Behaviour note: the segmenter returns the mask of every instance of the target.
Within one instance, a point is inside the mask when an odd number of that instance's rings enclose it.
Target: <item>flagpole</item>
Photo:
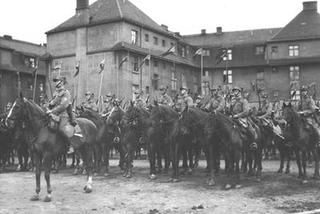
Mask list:
[[[37,63],[35,69],[34,85],[33,90],[33,96],[32,99],[34,103],[35,100],[36,89],[37,79],[37,75],[38,69],[39,59],[37,59]]]
[[[119,98],[119,77],[120,67],[118,65],[120,64],[118,63],[115,65],[117,74],[116,75],[117,80],[116,84],[117,98]],[[120,58],[120,56],[118,56],[118,61]]]
[[[203,49],[201,49],[201,73],[200,80],[201,84],[200,82],[201,91],[201,95],[204,95],[203,80]]]
[[[102,89],[102,86],[104,74],[104,67],[103,70],[100,72],[102,72],[101,75],[99,88],[98,99],[98,108],[100,106],[100,102]]]
[[[142,69],[143,71],[142,66],[144,65],[140,66],[139,70],[140,74],[140,89],[141,93],[143,89],[142,84],[143,82]]]

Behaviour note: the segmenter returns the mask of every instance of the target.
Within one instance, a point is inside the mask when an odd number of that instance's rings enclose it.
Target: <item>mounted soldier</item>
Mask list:
[[[248,118],[250,112],[248,100],[243,97],[241,91],[242,90],[238,87],[234,87],[232,90],[233,95],[232,98],[231,103],[230,110],[232,117],[235,121],[240,127],[242,132],[253,140],[256,139],[257,135],[253,127],[253,126]],[[255,144],[251,144],[250,147],[255,146],[257,146],[255,142],[250,142]]]
[[[142,108],[146,108],[146,104],[144,99],[143,96],[143,92],[139,90],[136,90],[134,93],[134,105],[137,107]]]
[[[98,108],[96,102],[94,100],[94,93],[93,93],[89,91],[85,93],[86,99],[82,104],[82,106],[86,109],[88,109],[93,111],[98,112]]]
[[[161,85],[159,89],[161,94],[161,96],[158,101],[159,104],[166,105],[171,106],[169,107],[173,106],[173,102],[171,98],[168,94],[167,92],[167,88],[162,85]]]
[[[320,129],[319,125],[316,120],[314,114],[318,109],[312,97],[308,93],[308,87],[306,86],[302,86],[301,89],[301,99],[298,105],[298,110],[300,115],[304,117],[306,122],[307,128],[311,127],[312,128],[315,130],[318,136],[318,139],[320,139]]]
[[[188,91],[187,87],[182,87],[180,88],[182,99],[183,99],[185,106],[182,107],[184,108],[186,106],[191,107],[195,106],[193,104],[193,100],[189,94]]]
[[[67,137],[72,137],[73,135],[74,134],[75,136],[82,137],[81,131],[74,120],[74,117],[72,112],[71,97],[70,92],[65,88],[66,82],[67,84],[66,79],[65,77],[60,77],[60,76],[52,80],[55,84],[55,92],[53,98],[49,103],[47,113],[53,120],[59,123],[59,130],[63,132]],[[76,133],[71,132],[70,128],[68,126],[69,124],[75,127],[75,131]]]
[[[205,107],[205,110],[211,112],[218,112],[222,113],[224,112],[225,104],[225,99],[219,93],[219,92],[218,88],[214,87],[210,89],[211,92],[211,96],[209,101]]]
[[[114,97],[110,92],[105,96],[104,103],[104,109],[102,113],[103,116],[109,115],[112,110],[114,107]]]
[[[194,106],[198,108],[201,108],[201,103],[203,99],[204,98],[200,95],[197,95],[194,103]]]

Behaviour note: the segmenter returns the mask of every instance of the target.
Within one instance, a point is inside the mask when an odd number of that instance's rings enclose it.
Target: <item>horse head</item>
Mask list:
[[[18,124],[16,123],[23,121],[25,118],[27,114],[26,109],[26,104],[27,100],[23,97],[22,93],[19,94],[21,95],[17,98],[9,111],[9,112],[5,120],[5,125],[10,128],[13,128],[17,126]]]
[[[290,101],[290,103],[289,104],[283,103],[283,108],[282,106],[283,114],[284,118],[287,123],[289,124],[295,122],[297,122],[299,117],[298,113],[295,110],[293,106]]]

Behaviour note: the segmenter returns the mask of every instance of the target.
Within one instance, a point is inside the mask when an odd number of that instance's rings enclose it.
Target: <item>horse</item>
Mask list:
[[[4,125],[5,118],[3,119],[1,119],[0,124],[0,172],[5,169],[5,166],[10,157],[10,152],[11,152],[13,148],[12,141],[13,143],[12,132]]]
[[[120,153],[119,165],[122,170],[124,169],[124,153],[123,148],[121,145],[121,132],[122,134],[121,125],[121,121],[124,115],[124,111],[122,109],[119,105],[116,105],[112,111],[110,113],[106,120],[107,132],[105,141],[106,141],[104,150],[103,154],[105,155],[104,158],[106,169],[106,174],[104,175],[107,175],[109,171],[109,158],[111,149],[114,148]]]
[[[178,139],[179,135],[179,127],[178,125],[179,115],[174,109],[169,106],[164,105],[160,105],[155,101],[150,114],[150,119],[152,124],[151,128],[148,133],[149,139],[149,151],[150,173],[150,179],[156,179],[156,159],[157,157],[159,171],[162,167],[162,163],[161,157],[164,156],[165,162],[165,172],[169,171],[170,161],[170,147],[174,148],[174,141],[180,141],[183,139]],[[173,157],[173,166],[177,172],[178,162],[176,162],[175,153],[172,153]],[[174,172],[171,178],[172,181],[178,181],[177,177]]]
[[[296,160],[299,172],[299,178],[302,178],[302,183],[307,183],[307,175],[306,171],[307,159],[307,154],[310,150],[314,156],[315,166],[314,177],[318,179],[319,177],[319,159],[317,149],[317,144],[319,140],[315,130],[312,128],[306,129],[306,119],[299,115],[298,113],[291,104],[292,103],[287,104],[283,103],[283,115],[286,122],[286,126],[284,130],[284,136],[287,141],[292,142],[294,151],[296,156]]]
[[[235,176],[235,179],[227,180],[227,184],[225,185],[225,189],[229,189],[233,186],[231,182],[234,180],[235,184],[235,188],[239,188],[242,186],[239,184],[240,180],[240,168],[239,164],[244,145],[243,139],[242,139],[240,131],[236,123],[232,119],[225,115],[219,112],[214,112],[210,114],[208,122],[206,123],[205,130],[206,136],[208,143],[207,154],[208,152],[208,162],[209,174],[208,185],[215,185],[215,176],[214,171],[216,156],[220,154],[220,153],[224,155],[226,163],[227,174]]]
[[[46,184],[47,184],[47,194],[43,202],[49,202],[52,200],[51,196],[52,190],[50,180],[50,172],[53,159],[62,153],[66,152],[69,141],[68,137],[60,131],[52,128],[47,124],[51,123],[46,113],[37,104],[30,100],[25,99],[21,93],[20,95],[15,101],[6,119],[6,124],[10,127],[16,127],[19,122],[25,122],[26,126],[30,127],[32,134],[35,138],[32,142],[32,153],[34,156],[34,161],[36,169],[35,173],[36,177],[36,194],[30,198],[32,201],[36,201],[40,199],[39,195],[40,191],[40,178],[42,165],[44,167]],[[80,127],[84,136],[83,139],[79,139],[79,137],[75,136],[70,140],[74,146],[79,146],[79,148],[86,164],[88,174],[87,177],[87,183],[84,189],[86,193],[92,192],[92,154],[93,146],[96,140],[97,132],[96,126],[89,120],[82,118],[77,118],[76,121]]]
[[[185,136],[185,140],[181,141],[175,141],[177,151],[174,150],[176,159],[175,161],[179,162],[179,147],[181,146],[185,148],[188,152],[189,158],[189,165],[191,172],[197,163],[201,152],[201,148],[205,148],[205,152],[208,145],[205,136],[205,127],[208,120],[209,114],[201,109],[193,107],[189,107],[187,106],[182,112],[180,116],[179,121],[180,135]],[[195,165],[193,162],[193,156],[195,156]],[[180,174],[177,172],[175,172],[175,176],[178,176]],[[173,169],[177,171],[177,168]],[[182,145],[177,145],[180,143]]]
[[[145,109],[134,106],[133,102],[130,102],[130,105],[127,110],[124,114],[122,119],[120,123],[121,129],[121,144],[125,154],[124,162],[125,164],[125,171],[123,176],[127,178],[132,178],[132,169],[133,165],[132,165],[134,153],[136,150],[140,138],[144,138],[144,140],[147,140],[147,136],[146,134],[148,129],[150,125],[149,118],[149,112]]]

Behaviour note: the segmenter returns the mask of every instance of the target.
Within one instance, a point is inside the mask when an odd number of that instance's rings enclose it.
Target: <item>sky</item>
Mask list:
[[[297,15],[302,9],[302,4],[303,0],[129,0],[159,24],[164,24],[168,26],[170,31],[179,32],[183,35],[200,33],[201,29],[206,29],[208,33],[216,31],[216,27],[221,26],[224,31],[231,31],[279,27],[283,27]],[[45,32],[50,30],[62,23],[75,14],[76,0],[1,0],[0,25],[0,36],[6,35],[10,35],[15,39],[27,41],[39,44],[46,43],[46,37]],[[97,0],[89,0],[91,4]]]

